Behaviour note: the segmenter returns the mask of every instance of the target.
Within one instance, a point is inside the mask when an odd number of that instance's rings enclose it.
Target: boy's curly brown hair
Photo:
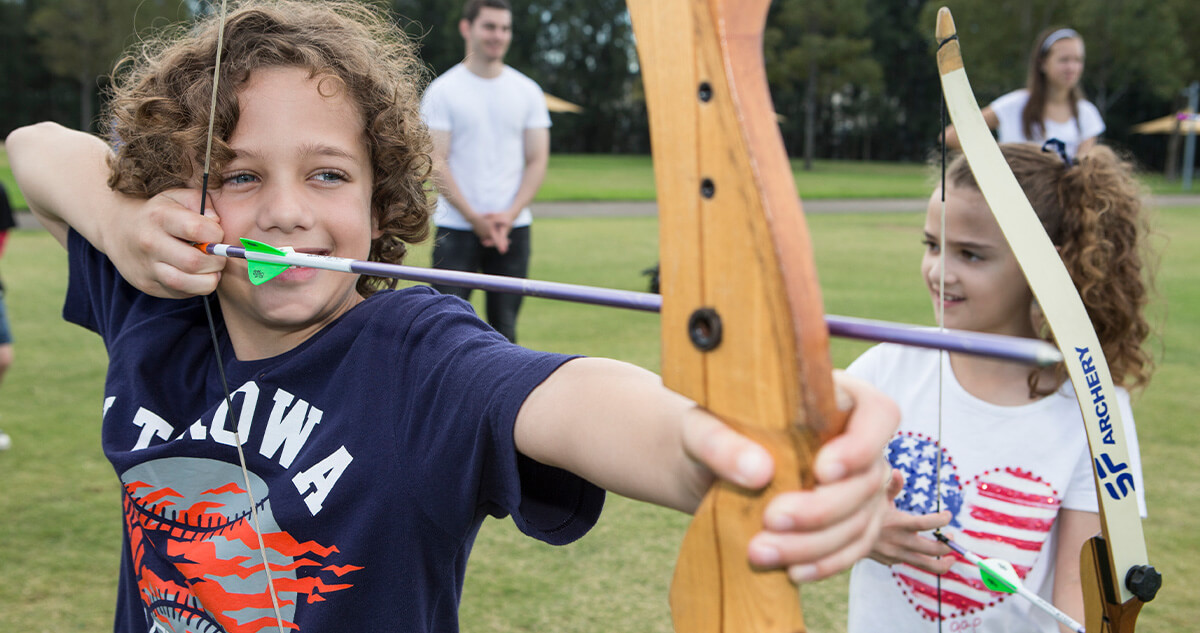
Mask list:
[[[1129,389],[1145,387],[1153,371],[1153,359],[1144,346],[1152,330],[1144,313],[1153,287],[1154,268],[1147,243],[1149,223],[1143,203],[1145,193],[1133,173],[1132,165],[1106,146],[1096,145],[1069,164],[1056,152],[1042,150],[1037,144],[1001,144],[1002,152],[1063,261],[1085,305],[1109,365],[1114,382]],[[947,179],[955,185],[979,189],[964,157],[958,156],[947,169]],[[1065,366],[1059,363],[1053,385],[1038,385],[1039,371],[1030,373],[1031,395],[1053,393],[1067,378]]]
[[[380,12],[362,4],[337,1],[259,0],[239,3],[224,21],[223,47],[212,143],[211,188],[221,183],[217,175],[235,155],[227,143],[239,120],[238,92],[255,69],[283,66],[305,68],[314,76],[330,80],[358,106],[365,122],[364,136],[373,168],[372,214],[383,234],[372,242],[369,259],[398,264],[407,253],[407,244],[419,242],[428,237],[430,206],[425,183],[431,169],[429,135],[419,116],[420,95],[427,77],[410,40]],[[110,187],[127,195],[148,198],[173,187],[198,186],[205,156],[218,31],[223,27],[215,15],[188,29],[170,28],[118,62],[106,111],[117,153],[110,159]],[[361,277],[356,288],[365,298],[381,287],[395,287],[395,280]]]

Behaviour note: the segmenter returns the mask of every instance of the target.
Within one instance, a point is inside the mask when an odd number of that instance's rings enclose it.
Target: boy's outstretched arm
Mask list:
[[[36,218],[65,246],[68,230],[73,228],[98,249],[107,254],[125,279],[146,293],[161,297],[182,297],[213,292],[225,259],[202,253],[189,243],[221,240],[224,234],[210,209],[206,215],[199,214],[200,194],[198,189],[174,189],[159,194],[148,200],[133,198],[113,191],[108,186],[110,148],[97,137],[47,122],[16,129],[7,138],[6,147],[15,178]]]
[[[519,413],[515,433],[518,450],[535,460],[569,470],[613,492],[689,512],[694,511],[716,476],[754,490],[763,487],[772,479],[774,466],[769,453],[687,399],[664,388],[658,375],[618,361],[587,358],[568,362],[530,395]],[[763,531],[751,541],[748,554],[752,563],[769,568],[787,567],[794,582],[809,581],[831,576],[870,552],[890,500],[884,492],[891,472],[881,453],[898,426],[899,414],[892,402],[866,383],[838,373],[837,381],[842,408],[854,407],[845,433],[826,444],[817,455],[815,469],[818,485],[814,490],[780,494],[770,502],[763,517]]]

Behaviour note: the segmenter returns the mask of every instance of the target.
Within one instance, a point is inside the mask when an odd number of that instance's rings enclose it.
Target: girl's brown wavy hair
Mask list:
[[[383,234],[371,244],[370,259],[392,263],[403,261],[408,245],[428,237],[430,206],[425,183],[431,169],[429,134],[419,116],[420,95],[427,77],[410,40],[380,12],[362,4],[336,1],[261,0],[239,3],[224,21],[223,47],[213,132],[210,187],[220,186],[219,173],[235,155],[227,143],[239,120],[238,92],[256,69],[281,66],[304,68],[320,79],[322,90],[345,90],[350,102],[357,104],[365,122],[364,136],[374,170],[371,212]],[[148,198],[173,187],[199,186],[206,150],[213,74],[220,21],[213,15],[189,29],[174,26],[118,62],[106,111],[117,153],[110,160],[109,186],[127,195]],[[395,287],[395,280],[361,277],[356,289],[367,297],[382,287]]]
[[[1037,144],[1002,144],[1002,152],[1063,261],[1085,305],[1109,365],[1114,382],[1129,389],[1144,388],[1153,372],[1153,359],[1144,346],[1152,330],[1144,313],[1153,287],[1153,268],[1148,247],[1149,224],[1143,204],[1145,193],[1134,176],[1132,166],[1107,147],[1099,144],[1069,163],[1055,151],[1043,151]],[[979,189],[964,157],[958,156],[947,169],[947,179],[955,185]],[[1037,370],[1030,375],[1031,396],[1053,393],[1068,377],[1062,362],[1056,367],[1054,385],[1040,385]],[[1050,333],[1043,327],[1043,337],[1050,341]]]

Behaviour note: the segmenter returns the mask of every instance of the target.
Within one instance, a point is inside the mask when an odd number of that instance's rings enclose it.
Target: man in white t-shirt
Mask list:
[[[433,179],[440,193],[434,218],[437,232],[433,255],[433,267],[526,278],[530,247],[531,201],[544,180],[549,153],[549,115],[542,91],[535,82],[503,62],[512,39],[512,12],[507,0],[468,0],[458,27],[467,47],[465,59],[432,82],[422,102],[422,114],[433,139]],[[516,341],[516,322],[521,296],[489,292],[486,301],[487,322],[511,341]],[[470,289],[435,286],[441,292],[469,299]]]

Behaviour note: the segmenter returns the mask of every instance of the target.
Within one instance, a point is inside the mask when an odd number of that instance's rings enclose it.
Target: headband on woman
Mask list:
[[[1048,51],[1053,44],[1060,40],[1069,38],[1082,39],[1080,35],[1075,30],[1068,28],[1062,28],[1051,33],[1043,42],[1041,46],[1041,52],[1044,53]]]

